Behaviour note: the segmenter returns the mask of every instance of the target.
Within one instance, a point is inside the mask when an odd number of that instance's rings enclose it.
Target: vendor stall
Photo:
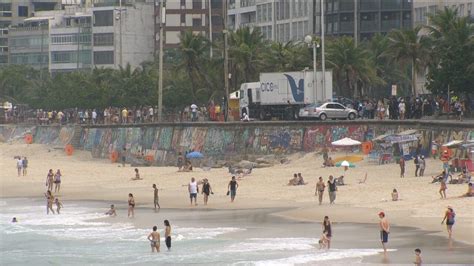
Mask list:
[[[379,136],[373,139],[374,145],[374,149],[369,156],[369,160],[377,160],[379,164],[389,163],[394,161],[398,161],[401,156],[403,156],[405,160],[410,160],[414,155],[419,146],[419,135],[416,130],[408,130],[400,133],[394,134],[387,134]]]

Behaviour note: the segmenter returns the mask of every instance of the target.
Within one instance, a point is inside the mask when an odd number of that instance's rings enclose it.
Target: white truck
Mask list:
[[[313,81],[313,71],[309,70],[310,71],[271,73],[260,73],[260,82],[243,83],[240,88],[239,112],[242,118],[245,112],[251,118],[256,118],[260,120],[268,120],[274,118],[285,120],[299,119],[299,109],[309,104],[325,101],[332,98],[332,71],[326,71],[325,78],[325,84],[326,90],[323,92],[322,77],[322,72],[317,72],[317,83]]]

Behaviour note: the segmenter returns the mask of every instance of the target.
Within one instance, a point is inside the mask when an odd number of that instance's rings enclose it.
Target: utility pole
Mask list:
[[[77,18],[77,25],[78,29],[77,40],[77,61],[76,70],[79,70],[80,62],[80,43],[81,29],[80,18]]]
[[[212,60],[213,54],[213,46],[212,41],[213,43],[212,28],[212,10],[211,1],[213,0],[208,0],[208,10],[209,8],[208,14],[209,20],[208,18],[209,24],[209,31],[210,49],[210,57]]]
[[[229,83],[228,56],[228,41],[227,20],[227,16],[228,0],[224,0],[223,13],[224,19],[223,17],[224,25],[223,33],[224,35],[224,74],[225,94],[224,98],[225,102],[224,119],[226,122],[228,119],[228,114],[229,98],[228,100],[229,94]]]
[[[358,45],[358,1],[356,0],[354,0],[354,42],[356,48]],[[357,78],[354,87],[354,96],[356,96],[356,94],[358,91],[358,85]]]
[[[158,91],[158,121],[161,122],[162,120],[162,116],[163,102],[162,104],[163,92],[163,44],[164,46],[163,39],[163,31],[164,25],[166,22],[166,9],[164,5],[165,0],[160,0],[159,10],[160,12],[160,20],[159,53],[159,70]]]
[[[321,0],[321,26],[321,33],[322,59],[321,66],[322,64],[322,90],[323,88],[322,96],[325,101],[327,97],[326,92],[326,80],[325,73],[326,75],[325,68],[325,29],[324,18],[325,14],[324,9],[324,0]],[[332,97],[332,95],[329,96]]]

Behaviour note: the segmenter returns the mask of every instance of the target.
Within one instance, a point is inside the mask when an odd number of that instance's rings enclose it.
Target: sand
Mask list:
[[[161,206],[166,208],[225,209],[282,208],[288,209],[277,215],[299,220],[322,221],[323,215],[329,215],[333,222],[376,223],[378,211],[383,210],[392,224],[419,228],[446,237],[445,226],[440,224],[445,210],[448,205],[452,206],[456,212],[457,222],[454,229],[453,239],[474,245],[474,217],[473,198],[457,198],[467,191],[467,185],[448,185],[448,199],[440,199],[438,192],[439,184],[431,184],[431,176],[441,172],[441,164],[439,160],[428,159],[424,177],[414,177],[414,166],[412,162],[407,162],[406,178],[399,178],[399,168],[397,164],[377,165],[364,161],[358,162],[356,168],[350,168],[345,179],[347,185],[338,188],[336,204],[331,207],[328,203],[328,196],[324,194],[324,204],[320,207],[314,194],[317,177],[322,176],[326,180],[329,175],[340,176],[343,172],[343,168],[322,168],[322,157],[315,153],[290,155],[291,163],[254,170],[252,174],[240,180],[236,201],[232,204],[226,194],[230,176],[225,168],[206,171],[199,169],[189,173],[178,173],[176,167],[138,167],[144,180],[136,181],[129,180],[134,176],[133,167],[110,163],[108,160],[92,158],[90,152],[78,151],[72,156],[66,156],[64,151],[46,145],[14,143],[0,143],[0,197],[42,197],[45,190],[45,180],[48,169],[60,169],[63,174],[61,191],[57,196],[64,200],[96,200],[126,203],[128,193],[133,193],[138,207],[151,207],[153,200],[152,184],[157,184],[159,188]],[[208,207],[202,204],[202,197],[198,198],[199,207],[190,207],[186,185],[192,177],[197,179],[208,178],[215,193],[210,199]],[[28,176],[17,177],[15,155],[27,156],[29,160]],[[305,186],[291,187],[286,186],[293,173],[300,172],[309,184]],[[398,190],[401,200],[392,203],[390,194],[394,187]],[[366,184],[358,184],[366,172],[368,177]],[[333,158],[345,154],[331,154]]]

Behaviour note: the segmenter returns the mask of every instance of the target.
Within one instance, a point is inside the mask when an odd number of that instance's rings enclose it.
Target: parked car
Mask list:
[[[300,109],[299,113],[299,117],[302,119],[316,118],[321,120],[332,119],[345,119],[354,120],[357,116],[357,111],[351,108],[348,108],[341,104],[336,102],[328,102],[326,103],[318,104],[314,104],[308,105]]]

